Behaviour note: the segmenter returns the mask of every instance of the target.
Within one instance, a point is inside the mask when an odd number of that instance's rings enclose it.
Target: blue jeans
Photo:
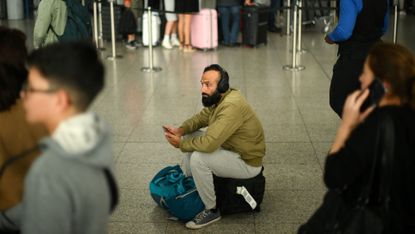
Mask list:
[[[229,44],[234,44],[237,42],[237,38],[239,30],[240,18],[240,5],[219,5],[218,7],[220,16],[221,18],[221,23],[224,40],[224,43]],[[230,23],[230,22],[232,18],[232,23]]]

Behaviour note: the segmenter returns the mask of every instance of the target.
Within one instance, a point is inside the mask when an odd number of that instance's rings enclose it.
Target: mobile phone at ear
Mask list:
[[[369,95],[363,103],[360,109],[361,112],[363,112],[368,108],[372,106],[377,106],[384,95],[385,94],[385,90],[383,85],[381,81],[377,78],[375,78],[369,86],[368,88],[369,90]]]

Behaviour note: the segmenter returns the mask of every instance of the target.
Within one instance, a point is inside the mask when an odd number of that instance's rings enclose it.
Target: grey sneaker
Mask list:
[[[217,221],[221,219],[220,211],[218,210],[216,210],[216,212],[212,210],[203,210],[203,211],[198,214],[197,214],[193,220],[186,223],[186,227],[190,229],[199,229],[205,226]]]
[[[141,45],[137,40],[133,40],[135,41],[132,41],[132,45],[136,47],[137,48],[141,47]]]
[[[140,45],[137,41],[133,40],[135,41],[130,41],[125,44],[127,45],[125,45],[127,49],[134,50],[138,48],[139,46],[140,48]]]

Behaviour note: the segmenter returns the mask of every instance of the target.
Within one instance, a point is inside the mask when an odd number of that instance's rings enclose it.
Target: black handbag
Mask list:
[[[311,217],[308,221],[299,228],[298,233],[303,234],[315,233],[340,234],[378,234],[383,233],[387,224],[389,219],[388,215],[390,196],[390,190],[392,175],[394,148],[394,126],[391,118],[385,115],[381,117],[375,147],[375,154],[368,183],[363,189],[354,206],[351,206],[346,204],[342,195],[346,190],[329,190],[324,197],[323,203]],[[378,188],[379,192],[376,201],[370,200],[374,198],[370,196],[376,182],[379,183]],[[375,172],[380,165],[379,178],[375,183]]]

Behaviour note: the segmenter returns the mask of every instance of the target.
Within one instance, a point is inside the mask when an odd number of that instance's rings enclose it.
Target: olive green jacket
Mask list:
[[[265,145],[264,132],[261,123],[252,109],[238,90],[230,89],[223,96],[218,104],[211,107],[206,107],[199,113],[184,122],[181,126],[184,130],[185,135],[191,133],[201,128],[208,127],[204,135],[192,138],[182,139],[180,143],[180,149],[184,152],[191,152],[196,151],[210,153],[221,147],[224,149],[232,151],[240,154],[242,159],[249,165],[257,167],[262,166],[262,159],[265,154]]]
[[[62,35],[65,29],[67,18],[67,11],[66,2],[62,0],[42,0],[38,7],[38,13],[37,18],[35,24],[33,37],[34,43],[34,47],[38,48],[58,41],[58,39],[49,27],[52,26],[57,35]]]

